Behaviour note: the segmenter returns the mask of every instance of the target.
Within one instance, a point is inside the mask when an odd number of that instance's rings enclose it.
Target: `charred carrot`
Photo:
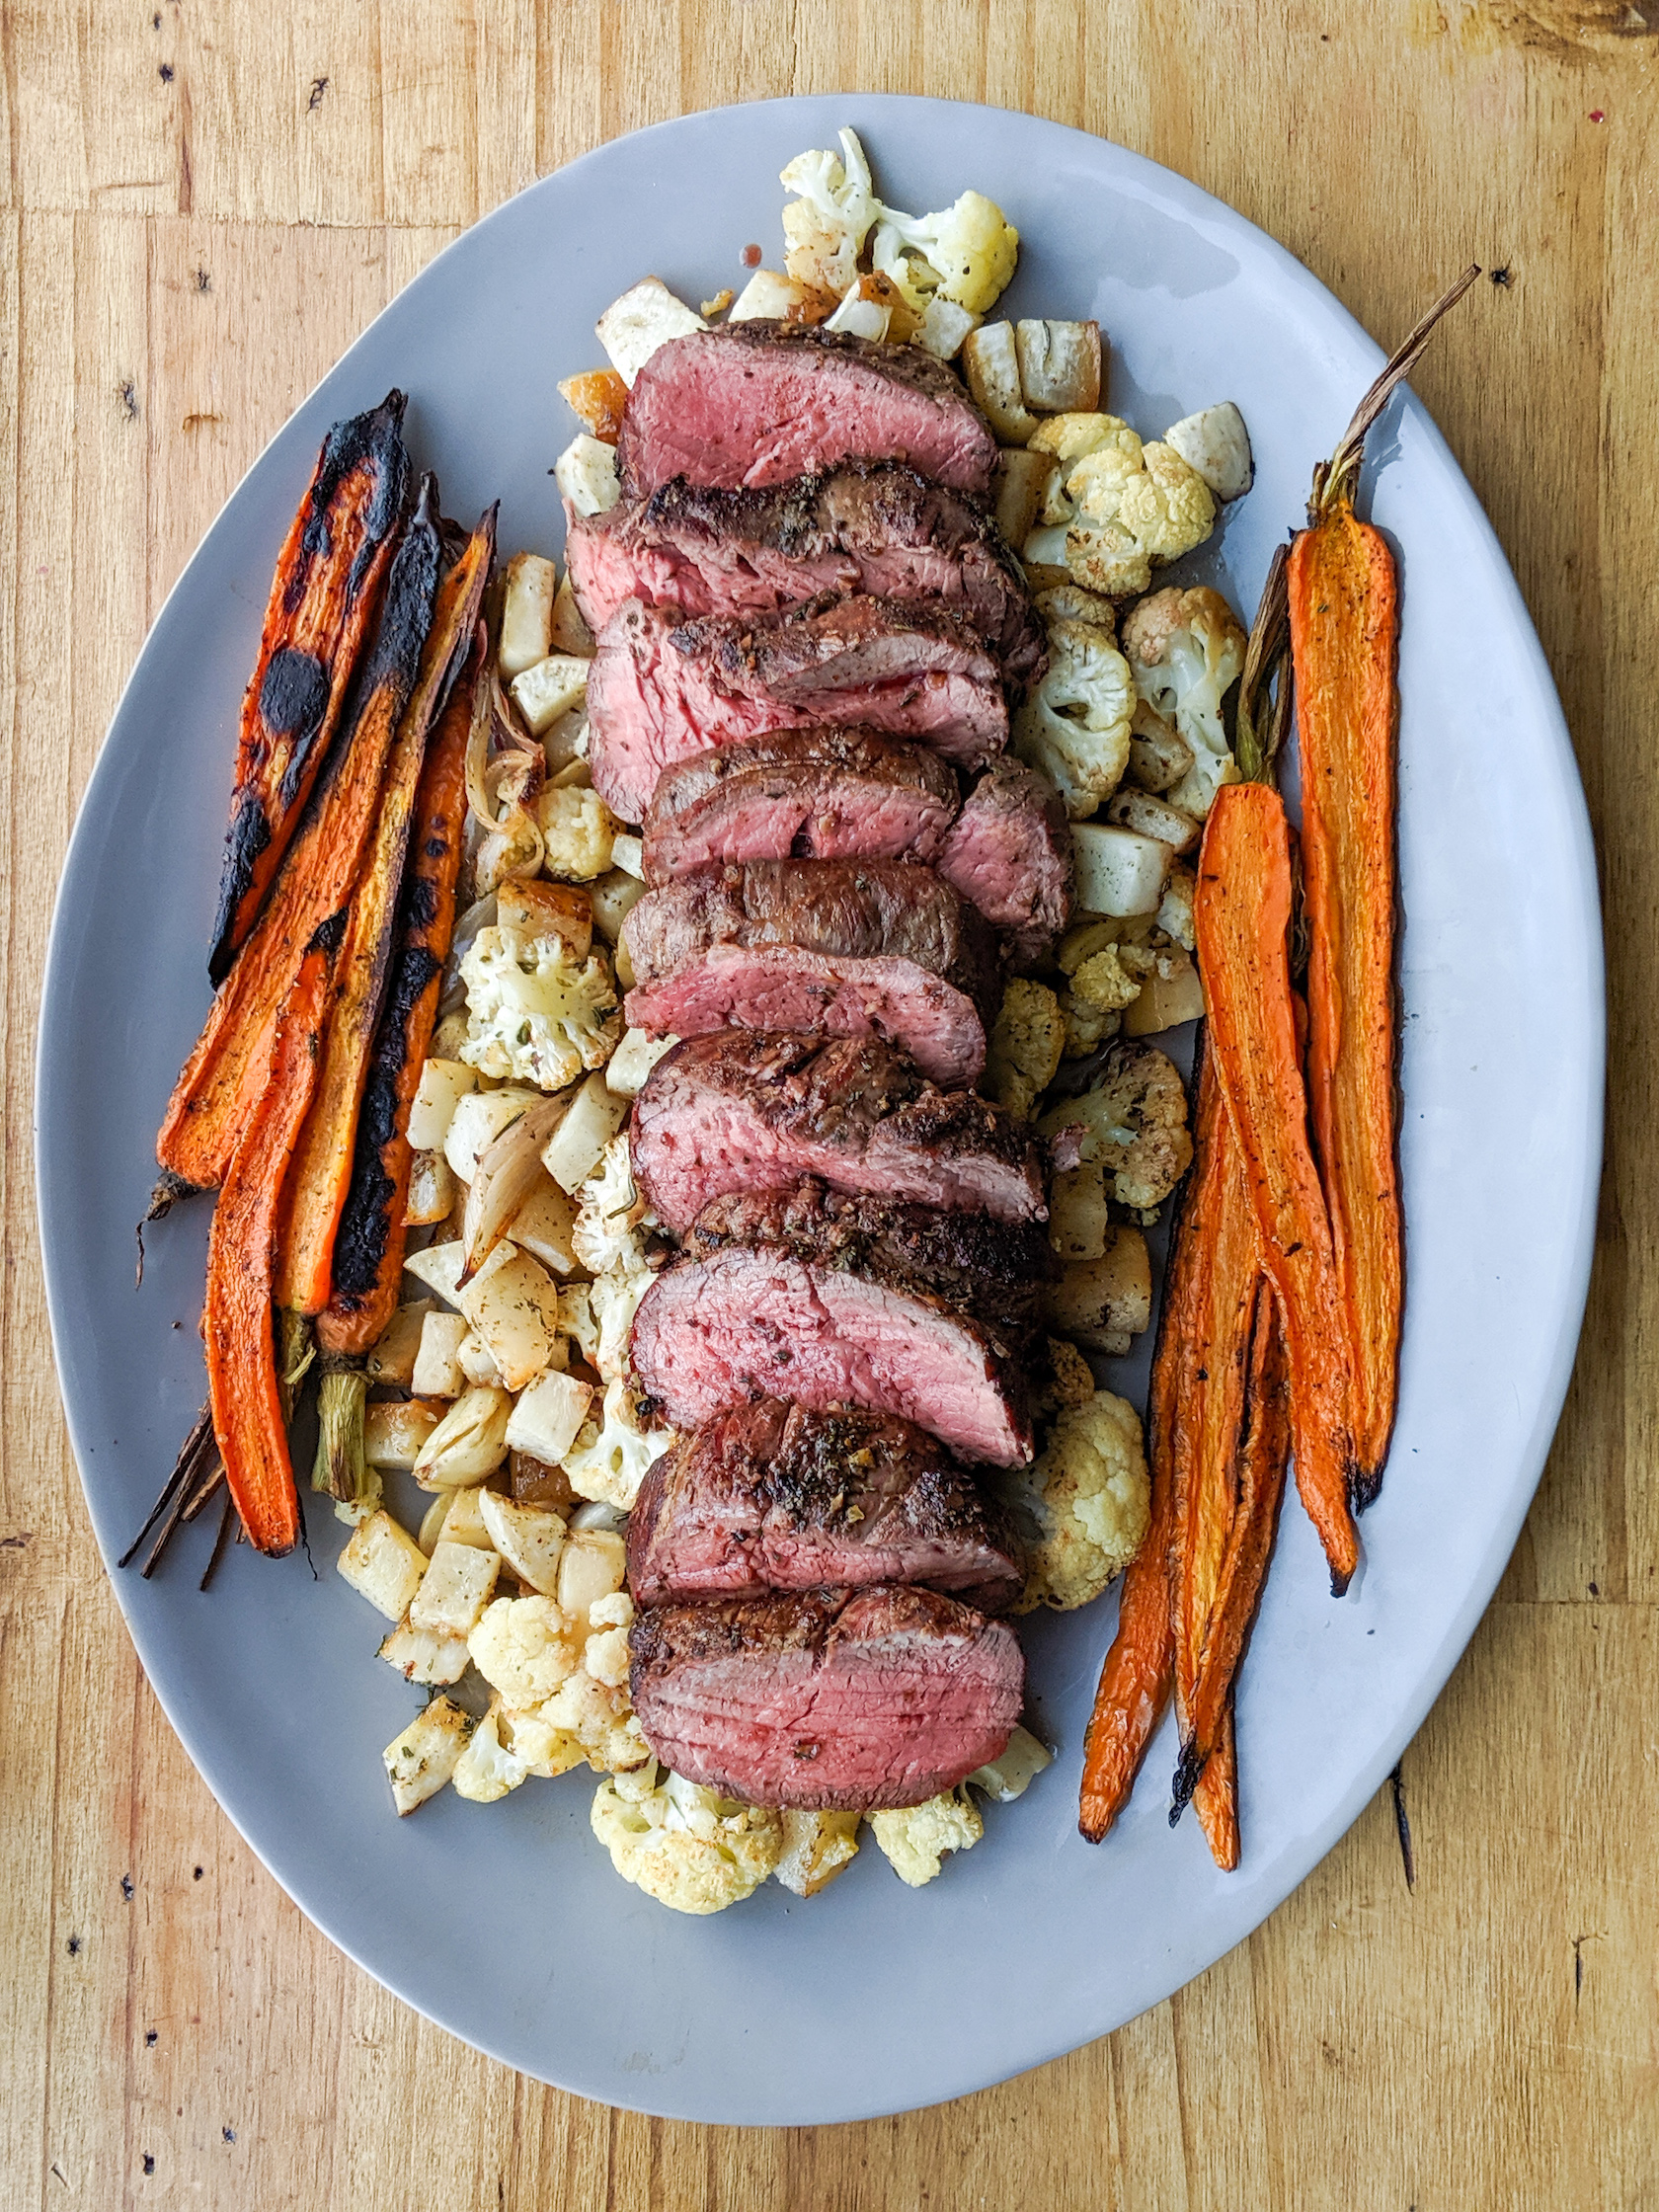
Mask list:
[[[243,704],[232,804],[209,965],[210,981],[218,986],[250,933],[296,828],[334,735],[376,607],[404,505],[409,465],[400,434],[406,397],[394,389],[376,409],[335,425],[324,441],[315,471],[279,556],[256,664]]]
[[[429,630],[441,554],[437,530],[429,524],[406,530],[395,556],[353,728],[332,755],[258,923],[214,999],[202,1031],[175,1088],[156,1146],[162,1169],[196,1189],[218,1188],[261,1084],[269,1056],[271,1028],[315,930],[345,908],[374,826],[387,757],[418,671]]]
[[[430,729],[431,695],[418,684],[393,743],[364,872],[350,897],[320,1081],[290,1169],[277,1264],[277,1304],[286,1310],[314,1316],[328,1302],[335,1237],[351,1177],[356,1128],[378,1019],[393,960],[398,907],[412,819]],[[429,476],[423,482],[415,527],[437,528],[435,480]],[[434,649],[442,650],[441,630],[435,630]]]
[[[1403,1298],[1403,1229],[1397,1171],[1395,951],[1396,867],[1397,594],[1394,560],[1382,535],[1353,512],[1366,434],[1394,388],[1416,362],[1436,322],[1479,275],[1471,268],[1419,325],[1369,391],[1331,460],[1317,471],[1306,529],[1296,537],[1289,561],[1289,609],[1302,768],[1304,898],[1309,949],[1307,1086],[1352,1373],[1356,1510],[1369,1503],[1380,1487],[1393,1423]]]
[[[401,906],[396,963],[376,1037],[357,1125],[352,1178],[334,1244],[332,1300],[318,1318],[318,1338],[331,1356],[360,1354],[382,1335],[397,1305],[405,1246],[405,1216],[413,1154],[407,1133],[411,1106],[432,1038],[455,915],[456,890],[467,815],[466,752],[479,688],[486,679],[486,643],[481,623],[471,655],[429,750],[416,805],[410,860]]]
[[[231,1494],[251,1541],[261,1550],[277,1555],[291,1549],[299,1535],[298,1504],[289,1458],[282,1391],[277,1371],[273,1303],[274,1243],[283,1176],[314,1089],[336,932],[326,927],[305,951],[276,1018],[267,1080],[237,1139],[210,1227],[202,1327],[214,1433]]]
[[[1222,1729],[1214,1750],[1199,1778],[1194,1793],[1194,1805],[1213,1857],[1220,1871],[1235,1871],[1240,1857],[1235,1732],[1230,1700],[1224,1710]]]

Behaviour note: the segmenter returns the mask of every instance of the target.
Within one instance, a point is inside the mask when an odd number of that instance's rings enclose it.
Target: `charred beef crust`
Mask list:
[[[992,933],[978,911],[927,868],[906,861],[758,861],[700,869],[638,900],[624,922],[624,939],[639,987],[663,981],[721,943],[751,950],[785,946],[843,958],[907,960],[963,992],[989,1025],[999,997],[999,953]]]
[[[912,1296],[933,1297],[979,1324],[1011,1351],[1028,1340],[1037,1328],[1043,1287],[1058,1276],[1058,1265],[1042,1223],[996,1224],[988,1217],[830,1191],[813,1179],[786,1191],[729,1193],[708,1203],[692,1225],[683,1245],[687,1257],[701,1260],[730,1245],[779,1248],[814,1266],[854,1273]]]
[[[771,1397],[720,1414],[653,1464],[629,1517],[629,1583],[640,1603],[651,1604],[724,1588],[736,1594],[749,1587],[795,1588],[830,1577],[849,1584],[888,1580],[941,1588],[990,1614],[1005,1610],[1022,1588],[1023,1560],[1010,1521],[935,1439],[911,1423],[851,1406],[815,1411]]]

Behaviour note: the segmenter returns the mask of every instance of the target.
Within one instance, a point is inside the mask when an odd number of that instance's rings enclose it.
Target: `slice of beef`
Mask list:
[[[1034,1330],[1045,1286],[1059,1274],[1058,1265],[1042,1222],[996,1223],[985,1214],[963,1213],[868,1195],[833,1191],[810,1177],[788,1190],[730,1192],[704,1206],[684,1238],[684,1249],[692,1258],[705,1258],[734,1244],[779,1248],[814,1264],[856,1272],[902,1289],[938,1296],[1008,1343],[1024,1343]]]
[[[879,344],[821,329],[756,319],[675,339],[658,349],[635,378],[625,409],[617,447],[624,492],[638,498],[681,475],[693,484],[730,487],[771,485],[833,467],[847,457],[903,459],[926,476],[960,490],[986,492],[996,457],[995,436],[952,370],[919,348]]]
[[[656,1035],[700,1036],[725,1027],[890,1039],[906,1047],[925,1073],[942,1083],[972,1084],[984,1066],[985,1029],[998,993],[998,955],[990,932],[977,911],[929,870],[905,862],[767,861],[702,871],[645,894],[629,912],[622,937],[636,980],[626,1001],[629,1025]]]
[[[731,1191],[784,1188],[813,1175],[833,1189],[987,1214],[1008,1223],[1045,1216],[1043,1172],[1030,1125],[966,1091],[942,1091],[926,1080],[908,1058],[880,1040],[820,1040],[799,1035],[729,1032],[683,1041],[656,1065],[634,1104],[630,1151],[635,1175],[661,1222],[681,1235],[706,1203]]]
[[[827,728],[768,734],[746,744],[698,753],[663,774],[645,820],[645,879],[654,886],[713,863],[791,858],[907,858],[930,863],[941,849],[962,801],[955,774],[937,755],[871,730]]]
[[[972,789],[936,862],[939,872],[1005,935],[1011,965],[1024,973],[1044,961],[1070,920],[1074,881],[1073,851],[1070,825],[1061,798],[1049,780],[1017,760],[994,761]]]
[[[779,1399],[764,1399],[720,1415],[653,1464],[628,1521],[628,1581],[638,1605],[713,1597],[757,1597],[766,1591],[902,1581],[944,1591],[988,1613],[1006,1611],[1023,1588],[1023,1560],[1006,1517],[985,1501],[976,1482],[929,1434],[909,1423],[850,1407],[817,1413]]]
[[[947,1597],[920,1589],[880,1586],[862,1590],[833,1589],[648,1610],[636,1618],[630,1636],[632,1700],[651,1750],[672,1772],[745,1801],[765,1806],[869,1810],[916,1805],[952,1786],[1001,1752],[1018,1720],[1024,1694],[1024,1659],[1013,1630]]]
[[[569,520],[566,555],[581,610],[595,635],[628,598],[676,607],[685,615],[786,608],[828,592],[856,591],[901,601],[929,600],[963,613],[996,656],[1005,682],[1019,695],[1040,678],[1047,662],[1045,634],[1019,567],[983,506],[897,463],[853,463],[835,472],[762,490],[724,490],[673,479],[642,501]]]
[[[724,1409],[782,1392],[813,1410],[852,1403],[916,1422],[968,1459],[1005,1465],[1023,1464],[1032,1455],[1020,1342],[963,1314],[944,1297],[906,1278],[802,1255],[784,1242],[730,1243],[701,1259],[683,1256],[658,1274],[636,1310],[631,1339],[632,1359],[641,1382],[677,1428],[695,1427]]]
[[[1007,738],[1007,709],[995,662],[969,624],[946,609],[853,593],[814,600],[784,613],[712,615],[682,621],[673,611],[627,600],[603,628],[591,669],[588,689],[592,782],[610,808],[628,822],[643,822],[662,772],[691,755],[783,729],[859,725],[918,741],[944,757],[974,768],[1002,751]]]

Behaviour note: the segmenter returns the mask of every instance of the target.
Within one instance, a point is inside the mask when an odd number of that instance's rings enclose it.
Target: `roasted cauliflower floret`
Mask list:
[[[498,1599],[488,1606],[467,1639],[473,1663],[511,1710],[523,1710],[543,1704],[578,1669],[581,1661],[580,1639],[553,1599],[540,1595]]]
[[[610,870],[618,824],[596,792],[590,788],[573,785],[553,785],[544,789],[535,805],[544,845],[544,866],[550,877],[576,882],[591,882]]]
[[[1123,644],[1138,694],[1165,723],[1171,723],[1193,751],[1192,768],[1162,794],[1167,803],[1199,819],[1205,819],[1218,789],[1239,777],[1226,738],[1222,713],[1224,695],[1243,672],[1246,633],[1221,594],[1206,586],[1182,591],[1169,587],[1143,600],[1129,615],[1123,627]]]
[[[580,1497],[606,1503],[623,1512],[631,1511],[647,1470],[675,1441],[674,1431],[667,1428],[653,1430],[642,1427],[637,1417],[633,1393],[620,1374],[607,1383],[600,1420],[586,1422],[562,1464],[573,1488]]]
[[[1039,686],[1015,719],[1014,751],[1056,784],[1071,820],[1092,816],[1119,786],[1129,759],[1135,693],[1129,665],[1112,641],[1110,630],[1066,617],[1049,625],[1049,667]]]
[[[857,278],[859,256],[871,226],[880,211],[867,159],[855,132],[845,127],[839,131],[841,157],[829,150],[810,150],[795,157],[779,175],[785,190],[798,196],[783,208],[787,274],[802,283],[842,296]]]
[[[1102,1161],[1112,1177],[1112,1195],[1120,1206],[1142,1210],[1158,1206],[1176,1186],[1192,1157],[1185,1090],[1178,1071],[1163,1052],[1138,1041],[1125,1040],[1110,1049],[1093,1087],[1053,1107],[1039,1123],[1039,1134],[1052,1141],[1066,1133],[1066,1145],[1078,1161]]]
[[[1072,928],[1062,941],[1059,956],[1061,969],[1070,980],[1071,992],[1080,1003],[1101,1013],[1119,1013],[1136,999],[1153,965],[1153,956],[1146,947],[1122,941],[1122,924],[1096,920]]]
[[[615,981],[605,960],[596,954],[578,964],[558,936],[532,936],[513,927],[498,925],[481,929],[460,966],[468,1009],[467,1037],[458,1054],[462,1061],[494,1078],[526,1080],[551,1093],[567,1087],[585,1071],[604,1065],[621,1034],[622,1018]]]
[[[595,1276],[617,1270],[630,1274],[644,1271],[647,1264],[642,1229],[650,1221],[647,1205],[634,1180],[628,1135],[624,1131],[609,1141],[593,1173],[579,1187],[579,1211],[572,1232],[573,1247],[580,1262]]]
[[[595,1791],[591,1816],[592,1831],[609,1852],[614,1868],[622,1876],[671,1909],[699,1916],[717,1912],[750,1896],[778,1863],[783,1852],[783,1827],[778,1813],[747,1806],[668,1774],[657,1786],[635,1793],[608,1779]]]
[[[946,1854],[970,1849],[982,1839],[985,1825],[966,1788],[960,1786],[913,1807],[873,1812],[869,1822],[878,1846],[904,1882],[917,1889],[938,1876]]]
[[[1139,467],[1143,450],[1142,441],[1127,423],[1107,413],[1062,413],[1045,422],[1028,441],[1030,450],[1050,454],[1058,465],[1046,491],[1041,517],[1045,527],[1066,527],[1077,518],[1077,500],[1069,489],[1069,479],[1076,466],[1087,454],[1121,451],[1132,467]]]
[[[986,1087],[991,1097],[1008,1111],[1029,1117],[1036,1099],[1058,1071],[1065,1041],[1065,1024],[1056,993],[1046,986],[1016,978],[1006,986],[988,1046]]]
[[[1205,542],[1214,528],[1217,503],[1201,477],[1168,445],[1158,442],[1144,445],[1127,427],[1122,436],[1082,456],[1066,476],[1065,491],[1076,510],[1066,536],[1066,561],[1074,582],[1112,597],[1147,591],[1153,566],[1175,560]]]
[[[984,314],[992,306],[1015,273],[1020,235],[992,200],[970,189],[945,210],[915,218],[882,205],[880,217],[905,244],[916,250],[937,278],[937,292],[973,314]]]
[[[1006,1494],[1027,1544],[1027,1581],[1016,1611],[1024,1614],[1044,1605],[1066,1612],[1094,1601],[1136,1556],[1150,1525],[1149,1486],[1139,1414],[1124,1398],[1098,1390],[1083,1404],[1065,1408],[1056,1419],[1045,1450],[1032,1467],[1005,1476]]]

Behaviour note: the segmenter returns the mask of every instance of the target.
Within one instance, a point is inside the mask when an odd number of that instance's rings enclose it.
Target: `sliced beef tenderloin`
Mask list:
[[[735,1244],[782,1249],[813,1264],[854,1271],[876,1280],[940,1297],[1007,1342],[1024,1343],[1035,1329],[1044,1288],[1060,1272],[1044,1225],[1036,1220],[997,1224],[989,1216],[832,1190],[810,1177],[789,1190],[730,1192],[703,1207],[683,1240],[691,1258],[706,1258]]]
[[[645,821],[644,864],[647,883],[657,885],[710,864],[770,859],[907,858],[931,863],[941,850],[962,800],[955,772],[929,750],[867,730],[823,728],[770,734],[741,745],[698,753],[663,774]]]
[[[834,1589],[652,1609],[637,1616],[630,1637],[632,1701],[653,1754],[673,1773],[753,1804],[869,1811],[923,1803],[1000,1754],[1018,1720],[1024,1694],[1024,1659],[1013,1630],[945,1596],[914,1588],[879,1586],[862,1590]]]
[[[1017,760],[996,760],[973,787],[935,864],[939,872],[1005,936],[1011,965],[1024,972],[1045,960],[1070,920],[1074,881],[1073,848],[1069,822],[1058,792],[1047,779]]]
[[[988,1505],[974,1479],[929,1434],[908,1422],[854,1408],[816,1412],[779,1399],[764,1399],[719,1415],[652,1465],[628,1522],[628,1585],[640,1605],[837,1585],[906,1582],[947,1592],[990,1614],[1008,1609],[1023,1587],[1023,1564],[1017,1540],[1000,1510]]]
[[[1043,1172],[1030,1125],[967,1091],[943,1091],[925,1079],[909,1058],[878,1039],[820,1040],[799,1034],[728,1032],[685,1040],[657,1063],[635,1102],[631,1131],[633,1171],[660,1221],[681,1235],[705,1205],[728,1192],[782,1188],[814,1175],[832,1189],[986,1214],[1008,1223],[1045,1216]]]
[[[860,592],[900,601],[930,600],[962,612],[996,656],[1006,684],[1019,695],[1041,677],[1047,659],[1045,635],[1020,569],[984,507],[899,463],[856,463],[828,474],[762,490],[722,490],[674,479],[640,501],[570,520],[566,552],[579,605],[595,635],[628,598],[676,607],[685,615],[781,609],[829,592]]]
[[[775,861],[707,869],[645,894],[627,915],[622,938],[636,979],[626,1003],[629,1025],[656,1035],[700,1036],[725,1027],[890,1039],[908,1051],[924,1073],[941,1083],[971,1085],[984,1067],[986,1026],[997,997],[998,954],[990,932],[977,911],[929,870],[905,862]]]
[[[658,349],[635,378],[625,409],[617,447],[624,492],[638,498],[681,475],[693,484],[720,487],[765,486],[829,469],[849,457],[902,459],[923,474],[958,490],[986,492],[996,457],[995,436],[952,370],[919,348],[879,344],[842,334],[757,318],[673,340]]]
[[[704,750],[747,742],[773,731],[818,726],[863,726],[921,743],[944,757],[974,768],[1002,751],[1007,738],[1007,709],[995,661],[969,625],[946,609],[850,593],[774,614],[710,615],[682,621],[673,611],[629,600],[611,617],[598,639],[588,687],[592,781],[607,805],[626,821],[643,822],[663,771]]]
[[[1023,1378],[1022,1339],[969,1317],[937,1291],[899,1271],[867,1270],[841,1259],[807,1256],[784,1240],[726,1243],[703,1258],[681,1257],[657,1276],[636,1310],[631,1339],[632,1358],[643,1387],[659,1400],[672,1424],[686,1429],[760,1396],[784,1394],[813,1410],[851,1404],[915,1421],[967,1459],[1004,1465],[1024,1464],[1033,1451]]]

